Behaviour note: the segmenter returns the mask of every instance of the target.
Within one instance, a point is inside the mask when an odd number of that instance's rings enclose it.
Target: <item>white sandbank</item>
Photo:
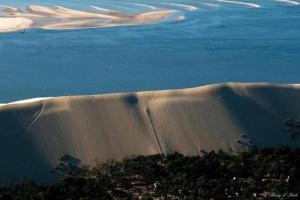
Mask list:
[[[7,32],[16,31],[28,28],[57,29],[71,29],[84,28],[107,27],[114,26],[137,25],[155,23],[165,19],[165,18],[177,11],[173,10],[162,10],[152,11],[136,14],[118,12],[103,8],[92,6],[90,6],[100,12],[90,12],[71,9],[60,6],[50,6],[32,5],[28,5],[25,12],[15,7],[3,6],[6,8],[0,11],[1,16],[0,21],[0,32]]]
[[[16,18],[0,18],[0,33],[5,32],[10,32],[22,30],[28,28],[32,25],[33,21],[30,19],[18,17]]]

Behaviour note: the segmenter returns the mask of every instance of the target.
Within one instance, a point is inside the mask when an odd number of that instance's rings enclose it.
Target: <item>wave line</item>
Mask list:
[[[141,6],[149,8],[153,10],[158,9],[155,7],[150,5],[137,3],[133,3],[133,5]]]
[[[90,7],[100,11],[109,12],[115,12],[115,11],[108,9],[95,6],[90,6]]]
[[[211,3],[201,2],[201,4],[207,6],[212,7],[216,7],[214,8],[219,7],[221,6],[219,4],[215,4]]]
[[[285,3],[289,5],[300,5],[300,3],[295,1],[289,0],[276,0],[274,1]]]
[[[187,10],[192,11],[198,10],[198,8],[194,6],[184,4],[170,3],[164,3],[162,4],[168,5],[181,7]]]
[[[260,8],[261,6],[257,4],[245,2],[236,1],[226,0],[215,0],[219,2],[230,3],[235,4],[242,5],[253,8]]]

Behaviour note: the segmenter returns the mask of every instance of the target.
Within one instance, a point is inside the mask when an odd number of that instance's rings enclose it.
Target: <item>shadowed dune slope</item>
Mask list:
[[[283,127],[282,123],[286,118],[300,116],[300,85],[280,85],[253,83],[228,83],[188,89],[145,92],[88,96],[56,97],[30,102],[8,104],[0,106],[0,155],[2,159],[0,166],[0,179],[5,180],[14,180],[22,176],[26,176],[40,182],[50,181],[55,178],[50,172],[57,163],[57,158],[63,155],[68,154],[81,160],[83,164],[92,165],[108,159],[120,159],[128,156],[142,154],[168,153],[176,151],[186,154],[199,154],[201,150],[208,151],[213,150],[238,151],[247,150],[251,145],[250,139],[258,147],[282,144],[299,145],[299,139],[292,140],[288,135],[281,130]]]

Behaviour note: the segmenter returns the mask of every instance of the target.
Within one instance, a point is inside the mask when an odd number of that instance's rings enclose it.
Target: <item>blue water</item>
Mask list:
[[[6,102],[33,97],[88,94],[192,87],[201,85],[231,81],[246,82],[253,82],[300,83],[300,6],[289,6],[272,0],[248,1],[263,6],[257,9],[211,0],[166,1],[154,0],[134,1],[161,8],[170,8],[178,10],[186,19],[182,21],[169,21],[149,25],[62,31],[34,29],[29,30],[24,33],[12,33],[0,34],[0,102]],[[33,1],[17,0],[1,0],[1,4],[22,6],[33,3],[45,5],[58,5],[85,10],[89,10],[89,4],[119,11],[138,12],[150,10],[146,7],[133,5],[133,1],[93,0],[59,0],[53,1],[37,0]],[[163,2],[182,3],[198,7],[197,11],[189,11],[179,7],[161,4]],[[217,9],[201,4],[203,1],[220,5]]]

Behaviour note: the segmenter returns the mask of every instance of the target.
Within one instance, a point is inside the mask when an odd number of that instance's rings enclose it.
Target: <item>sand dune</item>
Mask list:
[[[136,14],[118,12],[93,6],[91,6],[99,12],[90,12],[71,9],[59,6],[28,5],[25,11],[12,7],[4,6],[4,9],[0,13],[0,32],[10,32],[28,28],[58,29],[66,29],[85,28],[102,27],[146,24],[153,23],[163,20],[177,11],[173,10],[160,10]]]
[[[3,105],[0,108],[0,145],[1,149],[0,154],[2,161],[0,167],[0,179],[13,180],[23,176],[27,176],[37,181],[49,181],[55,178],[49,171],[57,164],[56,159],[62,155],[68,154],[81,160],[83,164],[91,165],[109,159],[120,159],[127,156],[141,154],[169,153],[174,151],[178,151],[185,154],[198,154],[202,150],[208,151],[222,149],[226,151],[238,151],[247,150],[250,140],[259,147],[281,144],[287,144],[292,145],[299,144],[300,140],[293,140],[281,131],[283,120],[289,117],[295,117],[300,115],[300,85],[245,84],[228,84],[212,85],[189,89],[116,94],[85,96],[59,97],[43,99],[37,99]]]

